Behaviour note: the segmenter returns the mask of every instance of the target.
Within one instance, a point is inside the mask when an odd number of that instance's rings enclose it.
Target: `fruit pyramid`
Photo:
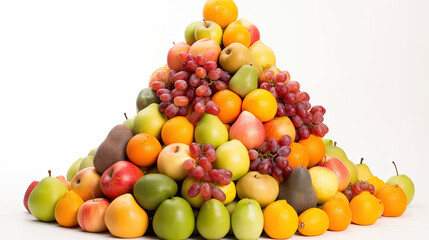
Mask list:
[[[301,91],[299,82],[291,80],[290,72],[277,68],[274,52],[261,41],[258,28],[244,18],[238,19],[238,8],[232,0],[207,0],[203,9],[204,20],[190,23],[185,30],[185,42],[176,43],[168,52],[166,65],[155,70],[150,77],[149,86],[140,91],[136,102],[138,113],[112,129],[102,143],[85,157],[74,162],[67,173],[67,179],[62,176],[45,178],[30,185],[24,197],[24,205],[38,220],[48,222],[55,221],[63,227],[79,226],[87,232],[109,232],[116,237],[125,238],[153,235],[163,239],[185,239],[197,234],[207,239],[220,239],[230,234],[239,239],[258,239],[264,231],[270,238],[290,238],[297,232],[307,236],[322,235],[326,230],[343,231],[351,224],[370,225],[382,216],[401,216],[412,199],[415,190],[411,180],[393,180],[387,184],[373,175],[365,164],[353,164],[341,149],[327,139],[322,139],[329,129],[323,122],[326,109],[319,105],[311,106],[308,92]]]

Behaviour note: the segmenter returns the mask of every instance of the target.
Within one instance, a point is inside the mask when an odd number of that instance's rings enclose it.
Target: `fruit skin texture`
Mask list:
[[[195,39],[198,40],[205,38],[209,38],[214,40],[220,45],[222,44],[222,40],[223,32],[222,28],[216,23],[212,21],[206,21],[204,22],[200,22],[195,28]]]
[[[263,71],[261,67],[253,57],[248,48],[240,43],[233,43],[223,49],[219,57],[219,63],[222,68],[232,74],[236,73],[238,69],[247,64],[252,65],[258,72],[259,77]]]
[[[339,160],[335,158],[330,157],[326,157],[317,165],[328,168],[332,170],[336,176],[339,184],[338,187],[338,191],[342,192],[343,191],[347,188],[350,182],[350,175],[348,170],[344,164]]]
[[[240,43],[242,44],[248,48],[250,45],[251,41],[251,37],[249,32],[246,27],[242,25],[239,21],[235,21],[228,25],[226,29],[224,30],[223,39],[223,45],[226,47],[233,43]]]
[[[209,38],[204,38],[197,41],[190,47],[189,52],[191,54],[195,56],[199,55],[203,55],[205,57],[206,61],[212,61],[217,62],[221,51],[220,45],[214,40]]]
[[[196,226],[200,235],[206,239],[220,239],[224,237],[228,233],[230,229],[230,216],[226,208],[219,200],[215,199],[211,199],[204,202],[198,214],[196,222]]]
[[[350,202],[350,208],[352,212],[352,222],[359,225],[371,225],[375,223],[380,216],[381,208],[383,204],[379,199],[367,191],[363,191],[363,192],[353,198]]]
[[[293,124],[290,119],[286,116],[282,116],[284,117],[276,117],[273,119],[269,121],[264,123],[265,135],[265,141],[267,141],[271,138],[275,138],[278,142],[284,135],[288,135],[291,136],[293,143],[295,140],[296,132]]]
[[[314,167],[309,170],[314,188],[315,189],[318,201],[316,202],[319,204],[323,204],[327,202],[336,194],[338,187],[338,181],[336,175],[330,169],[323,167],[318,166]]]
[[[213,144],[215,149],[222,144],[228,141],[228,132],[226,128],[216,115],[209,114],[205,113],[198,123],[195,129],[195,141],[200,144],[205,144],[209,143]]]
[[[37,185],[40,182],[38,181],[33,181],[28,187],[25,193],[23,202],[25,207],[27,210],[27,211],[31,213],[28,206],[28,199],[30,194]]]
[[[243,98],[249,93],[254,90],[258,88],[258,73],[256,69],[252,66],[248,64],[241,66],[238,70],[232,77],[229,83],[229,89],[236,93],[242,98]],[[241,103],[241,98],[240,101]]]
[[[169,69],[172,70],[179,71],[182,69],[181,65],[181,61],[179,55],[181,52],[185,52],[188,53],[190,48],[190,45],[186,43],[182,42],[180,42],[176,44],[171,48],[170,49],[167,56],[167,64]]]
[[[174,198],[165,200],[161,203],[157,209],[153,218],[153,228],[155,233],[159,238],[166,239],[185,239],[191,236],[194,230],[195,224],[195,220],[192,208],[187,201],[182,198],[178,197],[172,197]]]
[[[138,166],[147,167],[151,166],[156,163],[157,158],[159,153],[162,149],[162,147],[158,140],[153,136],[149,134],[141,133],[132,137],[129,141],[126,148],[127,155],[130,161]]]
[[[83,204],[84,202],[80,196],[74,192],[72,191],[67,191],[63,196],[57,203],[55,209],[55,218],[59,225],[63,226],[64,227],[73,227],[78,226],[78,222],[77,218],[79,209]]]
[[[266,45],[260,40],[257,41],[251,45],[249,49],[252,55],[261,67],[264,69],[269,65],[274,66],[276,65],[276,59],[273,50]]]
[[[411,179],[407,176],[403,174],[395,176],[393,176],[386,181],[386,184],[396,184],[400,186],[405,193],[407,197],[407,205],[410,204],[413,199],[415,191],[415,187]]]
[[[235,93],[232,91],[226,89],[218,92],[213,95],[212,100],[219,108],[220,110],[218,117],[221,121],[222,123],[226,124],[234,122],[240,114],[241,112],[241,107],[242,101],[240,97]]]
[[[289,162],[289,164],[292,168],[293,169],[299,166],[307,167],[309,163],[309,155],[308,151],[305,147],[298,143],[294,142],[293,141],[290,145],[291,151],[290,155],[287,157],[286,157]]]
[[[159,111],[159,105],[156,103],[152,103],[137,114],[134,120],[132,133],[136,134],[141,133],[145,133],[150,134],[158,139],[161,139],[161,133],[162,127],[167,120],[165,115]]]
[[[265,132],[263,123],[258,119],[251,113],[246,111],[243,111],[238,118],[231,127],[229,131],[230,140],[235,139],[239,140],[248,150],[253,148],[256,149],[261,146],[265,139]]]
[[[384,206],[384,210],[382,215],[388,217],[398,217],[402,215],[405,211],[407,207],[407,198],[404,192],[399,185],[393,185],[389,184],[381,187],[375,196],[379,199],[380,199]]]
[[[79,165],[78,170],[79,171],[83,170],[85,168],[90,167],[94,167],[93,160],[94,156],[92,155],[90,155],[86,157],[82,159],[82,160]]]
[[[161,132],[162,141],[167,145],[174,143],[183,143],[188,145],[192,143],[194,136],[194,127],[190,121],[186,117],[180,116],[176,116],[166,121],[163,126]]]
[[[328,229],[332,231],[342,231],[346,229],[351,224],[352,218],[352,214],[348,201],[346,202],[342,199],[338,197],[333,198],[323,205],[321,209],[326,212],[329,218],[329,225]]]
[[[106,210],[110,204],[108,200],[104,198],[98,198],[94,199],[91,199],[85,202],[79,209],[78,213],[77,218],[79,225],[84,231],[91,232],[103,232],[107,230],[104,218]]]
[[[249,32],[251,39],[250,46],[252,46],[252,44],[260,39],[260,33],[257,27],[246,19],[244,18],[242,18],[238,20],[242,25],[246,27]]]
[[[264,223],[264,217],[260,206],[257,201],[252,199],[244,198],[239,201],[236,205],[231,215],[231,221],[232,229],[234,234],[237,239],[258,239],[263,231]]]
[[[249,198],[253,199],[257,201],[261,207],[265,207],[276,200],[279,192],[279,187],[277,181],[271,176],[266,174],[262,174],[257,171],[251,171],[238,180],[237,185],[237,194],[240,199]]]
[[[186,27],[184,34],[185,40],[187,44],[191,45],[196,42],[195,34],[195,30],[197,26],[198,25],[203,21],[195,21],[191,23]]]
[[[299,221],[298,216],[294,208],[287,203],[286,200],[277,200],[267,206],[263,212],[264,218],[264,230],[267,235],[272,238],[277,239],[285,239],[289,238],[293,236],[297,230]]]
[[[76,174],[71,183],[71,190],[72,190],[78,194],[83,200],[84,201],[86,201],[93,198],[99,198],[104,197],[104,195],[101,190],[100,185],[100,181],[101,177],[100,176],[97,172],[94,167],[89,167],[91,168],[86,168]]]
[[[350,175],[350,183],[353,184],[357,182],[358,178],[358,174],[356,166],[353,162],[349,160],[345,152],[340,148],[336,146],[327,146],[326,149],[325,156],[334,157],[342,161],[349,171]]]
[[[228,25],[236,20],[238,15],[238,11],[237,7],[234,2],[235,1],[229,0],[207,0],[203,8],[203,16],[205,20],[213,21],[219,24],[221,28],[226,28]]]
[[[254,115],[262,122],[266,122],[273,119],[275,117],[277,110],[277,102],[273,95],[269,91],[262,89],[257,89],[247,94],[243,101],[242,108],[243,111],[249,111]]]
[[[146,231],[148,227],[149,221],[147,213],[139,206],[131,194],[127,193],[118,197],[114,200],[112,202],[107,209],[104,218],[107,227],[110,233],[115,236],[121,238],[134,238],[142,236]]]
[[[302,235],[309,236],[315,236],[320,235],[327,231],[329,226],[329,218],[327,214],[322,210],[318,208],[310,208],[302,213],[299,217],[299,221],[298,230]]]
[[[187,172],[183,167],[183,162],[189,159],[193,159],[195,163],[197,160],[192,157],[188,145],[181,143],[173,143],[163,148],[158,156],[157,163],[157,167],[160,173],[164,174],[176,181],[181,181],[187,176]]]
[[[308,151],[309,153],[309,162],[308,167],[310,168],[317,165],[318,163],[322,161],[325,155],[325,147],[323,142],[320,138],[313,134],[309,134],[311,135],[306,139],[303,139],[299,140],[299,144],[303,145]]]
[[[73,177],[77,174],[78,170],[80,164],[83,159],[84,158],[80,158],[76,160],[69,168],[67,172],[66,177],[67,181],[72,181]]]
[[[137,111],[140,111],[149,105],[153,103],[160,103],[161,101],[154,90],[152,88],[148,87],[141,90],[138,95],[136,101],[136,105]],[[133,119],[129,119],[127,120],[132,120],[133,122]],[[132,128],[132,123],[131,125],[131,130]]]
[[[239,140],[233,139],[233,140],[226,142],[219,146],[216,150],[217,159],[213,164],[214,168],[221,169],[227,169],[232,172],[232,176],[231,180],[234,181],[239,179],[247,173],[249,169],[250,163],[248,152],[246,148]]]

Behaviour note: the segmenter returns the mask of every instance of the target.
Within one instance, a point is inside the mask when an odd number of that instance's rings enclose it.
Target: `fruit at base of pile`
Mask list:
[[[320,235],[327,231],[329,226],[329,218],[327,214],[322,210],[318,208],[310,208],[299,215],[299,221],[298,230],[302,235],[307,236],[315,236]]]
[[[234,2],[235,1],[229,0],[207,0],[203,8],[203,16],[205,20],[213,21],[219,24],[221,28],[226,28],[228,25],[236,20],[238,15],[238,11],[237,7]]]
[[[145,175],[142,170],[132,163],[127,161],[119,161],[111,166],[105,171],[101,177],[100,184],[101,189],[105,196],[112,200],[123,194],[132,192],[135,182]]]
[[[195,33],[194,31],[196,41],[206,38],[212,39],[214,40],[220,45],[222,44],[222,40],[223,32],[222,28],[216,23],[212,21],[207,21],[203,20],[205,21],[198,23],[195,28]]]
[[[249,32],[245,26],[243,25],[238,21],[235,21],[230,24],[227,27],[224,31],[223,38],[223,45],[226,47],[233,43],[240,43],[244,45],[245,47],[249,48],[251,41],[251,37]]]
[[[294,142],[292,142],[289,146],[291,149],[290,155],[286,157],[289,162],[290,167],[293,169],[299,166],[307,167],[309,163],[309,155],[308,151],[305,147],[298,143]]]
[[[56,178],[50,176],[51,172],[49,169],[49,176],[42,179],[31,192],[28,199],[28,206],[31,213],[34,217],[41,221],[48,222],[55,221],[55,207],[60,198],[68,191],[67,187]]]
[[[159,105],[156,103],[152,103],[137,114],[134,120],[132,133],[136,134],[141,133],[145,133],[150,134],[158,139],[161,139],[161,130],[163,126],[167,119],[165,115],[159,111]]]
[[[279,193],[277,199],[284,200],[293,207],[298,214],[300,214],[306,210],[317,206],[317,197],[316,192],[313,186],[311,176],[309,172],[306,168],[302,166],[298,166],[291,172],[286,180],[280,184],[279,189]]]
[[[93,148],[88,152],[88,156],[90,156],[90,155],[94,156],[97,150],[97,148]]]
[[[260,33],[257,27],[246,19],[244,18],[242,18],[238,20],[242,25],[246,27],[250,35],[251,40],[250,42],[250,46],[252,46],[252,44],[260,39]]]
[[[247,173],[249,169],[250,161],[247,149],[240,141],[233,139],[233,140],[226,142],[219,146],[216,150],[217,159],[213,163],[215,169],[227,169],[232,172],[232,176],[231,180],[234,181],[239,179]]]
[[[149,223],[149,219],[147,214],[137,203],[131,194],[128,193],[120,196],[111,202],[105,213],[104,220],[108,230],[113,235],[120,238],[135,238],[144,235],[148,227]]]
[[[61,198],[57,203],[55,207],[55,219],[58,223],[60,226],[67,227],[73,227],[78,226],[78,220],[77,218],[79,209],[83,204],[84,202],[80,196],[73,191],[67,191]]]
[[[388,217],[398,217],[402,215],[405,211],[407,207],[407,198],[405,193],[401,188],[399,185],[395,184],[395,185],[388,184],[381,187],[375,196],[379,199],[380,199],[383,204],[384,208],[384,210],[382,215]]]
[[[229,131],[229,136],[231,140],[236,139],[240,141],[248,150],[253,149],[257,149],[264,142],[265,138],[265,132],[263,123],[258,119],[251,113],[246,111],[243,111],[231,127]]]
[[[194,230],[195,224],[195,220],[192,209],[190,205],[187,201],[182,198],[178,197],[174,197],[171,199],[167,199],[162,202],[158,207],[153,218],[153,228],[155,233],[159,238],[166,239],[185,239],[191,236]]]
[[[329,218],[329,225],[328,229],[332,231],[342,231],[346,229],[351,223],[352,219],[352,214],[348,201],[343,201],[345,200],[338,197],[335,197],[333,198],[323,205],[321,209],[326,212]]]
[[[350,175],[348,170],[344,164],[339,160],[335,158],[331,157],[324,157],[324,158],[321,162],[320,160],[319,166],[328,168],[333,171],[337,178],[338,182],[338,191],[342,192],[343,191],[347,188],[350,182]]]
[[[350,208],[352,212],[352,222],[359,225],[371,225],[375,223],[380,216],[381,207],[383,206],[382,202],[373,195],[367,191],[363,191],[363,192],[353,198],[350,202]]]
[[[368,166],[369,165],[363,164],[364,157],[363,159],[362,157],[359,164],[356,164],[356,166],[358,174],[358,180],[365,181],[366,181],[370,178],[374,176],[371,172]]]
[[[260,206],[257,201],[252,199],[244,198],[239,201],[236,205],[231,215],[231,224],[234,235],[237,239],[258,239],[263,231],[264,223],[264,217]]]
[[[149,134],[144,133],[140,133],[133,136],[129,141],[126,148],[127,155],[130,161],[138,166],[143,167],[149,167],[155,164],[159,153],[162,149],[162,147],[158,140],[153,136]]]
[[[94,167],[93,161],[94,157],[93,155],[90,155],[86,157],[82,159],[82,160],[79,165],[78,170],[78,172],[88,167]]]
[[[73,163],[69,168],[67,172],[66,177],[67,181],[71,181],[76,174],[77,174],[79,167],[80,163],[83,159],[84,158],[80,158],[78,159],[74,162]]]
[[[94,167],[89,167],[91,168],[86,168],[76,174],[76,175],[72,180],[70,185],[72,190],[80,196],[83,200],[84,201],[86,201],[94,197],[97,198],[104,197],[104,195],[101,190],[100,185],[100,181],[101,177],[100,176],[97,172]]]
[[[33,181],[28,187],[24,195],[24,199],[23,201],[24,205],[27,210],[27,211],[31,213],[28,206],[28,200],[29,196],[33,190],[37,185],[40,182],[38,181]]]
[[[204,38],[197,41],[190,47],[189,52],[191,54],[194,56],[203,55],[207,62],[208,61],[212,61],[217,62],[220,54],[221,53],[221,49],[219,45],[215,40],[208,38]]]
[[[256,89],[247,94],[243,101],[242,106],[242,110],[251,112],[256,117],[262,122],[266,122],[271,120],[275,117],[277,110],[277,102],[273,95],[269,91],[262,89]]]
[[[260,76],[263,70],[254,58],[247,47],[240,43],[233,43],[224,48],[220,54],[219,59],[219,63],[222,69],[232,74],[237,73],[238,69],[245,65],[250,65],[254,67],[258,72],[258,76]]]
[[[375,187],[375,191],[374,196],[382,186],[386,184],[384,181],[375,176],[373,177],[368,179],[367,182],[371,184]]]
[[[401,188],[405,193],[407,197],[407,205],[409,205],[413,199],[415,191],[414,183],[412,181],[407,175],[403,174],[399,175],[398,171],[394,162],[391,162],[394,164],[396,171],[396,176],[393,176],[386,181],[386,184],[391,184],[395,185],[396,184],[400,186]]]
[[[160,103],[161,101],[154,90],[152,88],[148,87],[141,90],[138,95],[136,101],[136,105],[137,111],[140,111],[146,107],[153,103]]]
[[[211,114],[205,113],[198,123],[195,129],[195,141],[200,144],[204,144],[211,143],[215,149],[222,144],[228,141],[228,132],[223,124],[217,116]]]
[[[212,96],[212,101],[219,107],[220,111],[218,115],[217,114],[218,117],[221,121],[226,126],[228,131],[230,126],[225,124],[231,123],[235,121],[241,112],[241,107],[242,101],[240,97],[235,93],[232,91],[226,89],[220,91],[216,93]]]
[[[193,21],[195,22],[191,22],[186,28],[184,34],[185,40],[188,45],[191,45],[196,42],[195,33],[196,26],[200,24],[203,21]]]
[[[161,135],[163,143],[167,145],[174,143],[183,143],[188,145],[192,143],[194,138],[194,127],[190,121],[186,117],[180,116],[176,116],[166,121],[163,126],[161,131]]]
[[[183,167],[183,162],[189,159],[193,159],[196,164],[197,159],[192,157],[188,145],[181,143],[174,143],[164,147],[161,151],[158,156],[157,163],[157,167],[160,173],[166,175],[176,181],[180,181],[184,179],[187,175],[186,171]]]
[[[344,163],[350,174],[350,183],[353,184],[357,182],[358,178],[358,174],[357,169],[355,164],[349,160],[345,152],[340,148],[336,146],[336,142],[334,142],[334,144],[335,145],[326,147],[325,157],[326,156],[333,157],[338,159],[339,160]]]
[[[313,134],[310,134],[308,138],[299,140],[298,143],[302,145],[308,150],[309,154],[309,161],[308,168],[315,166],[321,162],[325,155],[325,146],[323,142],[320,138]]]
[[[271,176],[266,174],[262,174],[257,171],[251,171],[238,180],[236,188],[237,188],[237,194],[240,199],[248,198],[253,199],[257,201],[261,207],[265,207],[271,203],[275,201],[279,193],[279,186],[276,180]]]
[[[264,123],[265,135],[265,140],[267,141],[271,138],[275,138],[278,142],[284,135],[288,135],[291,136],[293,142],[295,141],[296,131],[294,126],[289,117],[285,116],[281,117],[276,117],[273,119],[269,121]]]
[[[230,216],[226,208],[219,200],[215,199],[211,199],[204,202],[202,205],[197,217],[196,223],[196,227],[200,235],[206,239],[220,239],[224,237],[228,233],[230,229]]]
[[[258,88],[258,73],[256,69],[252,66],[247,64],[242,66],[238,69],[238,70],[232,77],[229,83],[229,89],[236,93],[242,98],[243,98],[249,93],[254,90]]]
[[[249,47],[249,50],[254,58],[262,68],[263,69],[270,65],[275,66],[276,64],[276,60],[275,55],[272,49],[270,48],[260,40],[259,40],[255,42]]]
[[[144,209],[151,210],[155,210],[161,202],[168,198],[175,196],[177,192],[178,188],[177,184],[174,180],[167,176],[163,174],[147,174],[141,178],[134,184],[133,189],[133,194],[136,200]]]
[[[297,230],[299,221],[298,216],[296,212],[292,206],[288,204],[286,200],[279,200],[270,204],[265,208],[263,212],[264,220],[264,230],[267,235],[272,238],[277,239],[285,239],[289,238],[293,236]]]
[[[338,189],[338,181],[336,176],[333,171],[329,169],[324,167],[317,166],[310,169],[309,172],[310,173],[314,189],[315,189],[317,197],[317,203],[319,204],[323,204],[330,200],[336,193]]]
[[[107,169],[115,163],[119,161],[126,160],[128,159],[126,153],[126,147],[129,141],[133,137],[133,133],[130,128],[123,124],[119,124],[112,128],[107,136],[103,142],[98,147],[93,160],[94,168],[99,174],[103,174],[105,171]]]
[[[103,232],[108,231],[104,219],[106,210],[110,204],[109,200],[102,198],[94,198],[96,199],[91,199],[83,203],[79,209],[77,218],[79,226],[85,231],[90,232]]]
[[[182,42],[180,42],[176,44],[171,48],[170,49],[167,56],[167,64],[169,69],[172,70],[178,71],[182,70],[182,62],[180,58],[179,54],[183,52],[188,53],[190,48],[190,45],[186,43]]]

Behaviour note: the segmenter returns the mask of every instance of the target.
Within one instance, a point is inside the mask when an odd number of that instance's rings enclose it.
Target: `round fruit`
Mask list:
[[[256,200],[262,207],[264,207],[275,201],[278,195],[279,191],[279,186],[276,180],[271,176],[266,174],[262,174],[257,171],[251,171],[238,180],[237,185],[237,194],[240,199],[249,198]]]
[[[329,226],[329,218],[327,214],[322,210],[318,208],[310,208],[303,212],[299,217],[299,221],[298,230],[302,235],[309,236],[315,236],[320,235],[327,231],[327,230]]]
[[[264,230],[266,234],[272,238],[277,239],[285,239],[289,238],[294,235],[297,230],[299,221],[298,216],[296,212],[293,207],[286,202],[286,200],[278,200],[268,205],[263,212],[264,218]]]
[[[193,142],[194,132],[194,127],[192,123],[185,117],[181,116],[176,116],[166,121],[163,126],[161,132],[162,141],[167,145],[174,143],[183,143],[188,145]]]
[[[405,212],[407,205],[407,198],[402,188],[397,185],[392,185],[388,184],[390,185],[385,185],[381,187],[377,193],[375,195],[377,198],[381,200],[384,206],[384,210],[382,215],[388,217],[396,217],[400,216]]]
[[[307,149],[302,145],[298,143],[293,142],[290,144],[291,152],[287,159],[289,162],[289,164],[292,168],[293,169],[298,166],[302,166],[307,168],[309,163],[309,153]]]
[[[213,95],[212,100],[220,109],[220,113],[218,114],[218,118],[224,123],[231,123],[235,121],[241,112],[241,107],[242,101],[240,97],[235,93],[229,90],[221,90]]]
[[[312,167],[316,165],[322,160],[325,155],[325,146],[322,139],[316,136],[317,135],[310,134],[310,136],[306,139],[301,139],[298,143],[302,145],[308,150],[309,156],[309,161],[308,168]]]
[[[273,119],[269,121],[264,123],[265,133],[265,141],[267,141],[271,138],[275,138],[278,142],[284,135],[288,135],[291,136],[293,143],[295,140],[296,132],[295,127],[289,118],[289,117],[285,116],[283,117],[276,117]]]
[[[216,22],[223,29],[227,27],[228,25],[236,20],[238,16],[238,11],[237,7],[233,1],[231,0],[207,0],[203,8],[203,16],[205,20],[212,21]]]
[[[62,198],[58,201],[55,207],[55,219],[58,223],[60,225],[64,227],[73,227],[78,226],[77,216],[80,207],[84,202],[80,196],[73,191],[69,191],[64,194]]]
[[[372,177],[367,180],[366,181],[371,184],[375,187],[375,191],[374,195],[377,194],[378,190],[387,183],[384,182],[384,181],[375,176]]]
[[[133,186],[133,194],[136,200],[144,209],[151,210],[155,210],[162,201],[168,198],[175,196],[177,192],[178,188],[177,183],[172,179],[166,175],[157,173],[148,174],[139,179]]]
[[[144,133],[140,133],[132,137],[129,141],[126,149],[127,155],[131,162],[132,162],[138,166],[148,167],[156,163],[157,158],[159,154],[162,149],[162,147],[158,140],[153,136],[149,134]]]
[[[277,112],[277,102],[273,95],[269,91],[262,89],[256,89],[247,94],[243,101],[242,107],[242,111],[249,111],[254,115],[262,122],[266,122],[272,120],[275,116]]]
[[[370,225],[374,224],[380,215],[380,209],[382,204],[381,200],[378,199],[373,195],[367,191],[363,191],[363,192],[353,198],[350,202],[350,206],[352,213],[352,222],[359,225]]]
[[[345,200],[339,197],[334,197],[322,206],[322,210],[326,212],[329,218],[329,227],[328,229],[332,231],[342,231],[346,229],[350,224],[352,220],[352,214],[348,201],[343,201]]]
[[[223,39],[223,45],[226,47],[231,44],[234,43],[240,43],[247,47],[247,49],[250,45],[251,41],[251,37],[249,32],[245,26],[240,23],[240,22],[236,21],[228,25],[228,27],[224,30]]]
[[[347,197],[341,192],[337,191],[333,198],[338,198],[342,200],[345,204],[349,205],[349,201]]]

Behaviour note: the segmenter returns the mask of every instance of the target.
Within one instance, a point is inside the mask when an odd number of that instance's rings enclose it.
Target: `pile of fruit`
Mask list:
[[[385,182],[374,176],[365,163],[355,164],[348,159],[345,152],[328,139],[322,139],[329,130],[324,121],[325,108],[319,105],[311,106],[309,93],[301,90],[299,83],[291,80],[290,74],[276,67],[275,53],[261,41],[258,28],[244,18],[237,20],[238,10],[233,0],[206,0],[203,11],[204,20],[190,23],[185,31],[185,42],[176,43],[168,52],[166,66],[158,68],[150,77],[149,87],[140,91],[137,98],[138,114],[113,127],[103,142],[86,156],[73,163],[66,176],[48,177],[30,184],[24,197],[24,206],[38,220],[48,222],[55,221],[63,227],[79,227],[88,232],[109,231],[113,236],[125,238],[153,235],[163,239],[185,239],[193,235],[200,235],[207,239],[219,239],[229,234],[239,239],[258,239],[264,231],[270,238],[291,238],[296,232],[308,236],[320,235],[327,231],[344,231],[350,224],[371,225],[382,216],[397,217],[403,214],[414,195],[414,185],[406,175],[397,175]]]

